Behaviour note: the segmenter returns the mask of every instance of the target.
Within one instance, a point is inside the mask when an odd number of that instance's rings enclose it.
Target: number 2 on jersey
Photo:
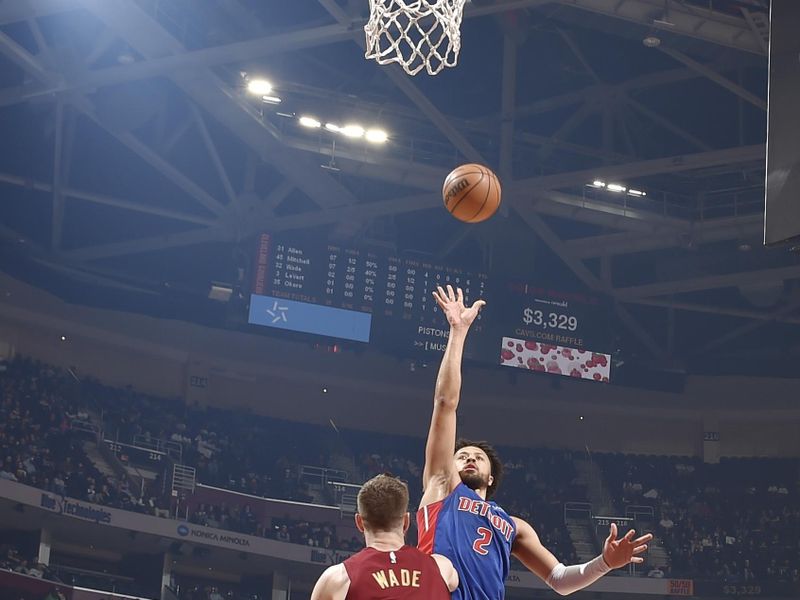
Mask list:
[[[484,556],[488,554],[488,547],[492,540],[493,531],[484,527],[480,527],[476,530],[480,537],[473,542],[473,550],[477,553]]]

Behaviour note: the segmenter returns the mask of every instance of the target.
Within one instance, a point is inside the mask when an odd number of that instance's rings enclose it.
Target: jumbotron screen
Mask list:
[[[248,322],[254,325],[300,332],[363,343],[419,359],[438,360],[447,343],[449,326],[431,294],[437,285],[461,287],[468,301],[484,297],[491,303],[472,326],[464,357],[485,363],[606,382],[612,377],[607,302],[602,297],[553,289],[545,285],[492,279],[488,273],[468,271],[451,265],[368,250],[263,233],[259,238]]]

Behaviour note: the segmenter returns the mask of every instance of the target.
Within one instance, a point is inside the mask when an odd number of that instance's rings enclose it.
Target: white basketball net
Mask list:
[[[374,59],[380,64],[399,63],[409,75],[415,75],[424,69],[431,75],[437,75],[443,68],[456,66],[461,44],[460,27],[466,0],[370,0],[370,18],[365,27],[367,45],[365,55],[367,59]]]

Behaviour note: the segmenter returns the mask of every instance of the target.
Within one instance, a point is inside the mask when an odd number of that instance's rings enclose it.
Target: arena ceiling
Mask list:
[[[622,353],[675,369],[794,373],[789,366],[799,353],[800,265],[793,253],[762,247],[768,29],[767,0],[473,0],[466,7],[460,64],[435,76],[410,77],[397,67],[381,67],[363,58],[363,25],[369,10],[365,0],[4,0],[0,2],[0,235],[4,238],[2,268],[78,301],[96,301],[98,287],[152,295],[167,289],[203,290],[212,281],[233,282],[258,231],[284,231],[442,258],[468,267],[498,270],[516,276],[541,276],[611,295]],[[481,226],[460,225],[441,208],[440,186],[446,172],[464,161],[488,164],[500,174],[504,188],[502,213]],[[297,125],[301,114],[327,121],[375,124],[390,132],[388,143],[378,146]],[[246,79],[268,77],[281,104],[268,104],[246,92]],[[612,193],[587,185],[598,179],[646,191],[646,198]]]

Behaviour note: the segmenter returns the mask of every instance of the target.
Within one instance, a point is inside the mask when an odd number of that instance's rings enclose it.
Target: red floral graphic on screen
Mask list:
[[[538,372],[543,372],[596,381],[608,382],[610,377],[610,355],[534,341],[505,337],[502,341],[500,356],[502,365],[526,369]]]

